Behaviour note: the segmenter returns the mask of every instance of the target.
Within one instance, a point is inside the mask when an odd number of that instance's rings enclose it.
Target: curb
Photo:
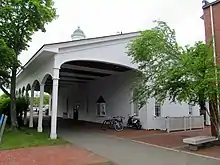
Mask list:
[[[132,140],[132,141],[137,143],[146,145],[154,147],[163,149],[171,151],[184,153],[190,155],[199,156],[200,157],[212,159],[220,161],[220,158],[212,157],[213,156],[208,156],[200,154],[190,152],[186,151],[183,151],[171,148],[159,146],[159,145],[152,144],[144,142],[141,142],[136,140]]]
[[[178,152],[185,153],[185,154],[197,156],[205,158],[212,159],[220,161],[220,158],[212,157],[213,156],[208,156],[200,154],[198,154],[186,151],[179,150],[171,148],[159,146],[159,145],[152,144],[148,143],[135,140],[127,139],[122,137],[118,137],[113,135],[108,135],[106,136],[111,137],[121,140],[127,140],[137,143],[146,145],[154,147],[163,149],[175,152]]]

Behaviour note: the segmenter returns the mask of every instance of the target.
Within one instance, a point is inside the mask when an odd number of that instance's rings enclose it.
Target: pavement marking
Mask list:
[[[213,159],[220,161],[220,158],[218,158],[210,156],[200,154],[194,153],[187,151],[180,151],[180,152],[193,155],[206,158]]]
[[[139,141],[135,140],[131,140],[134,142],[147,145],[150,146],[159,148],[169,150],[171,151],[180,152],[179,150],[171,148],[165,147],[164,147],[157,145],[149,143]]]
[[[206,158],[212,159],[220,161],[220,158],[212,157],[213,156],[208,156],[200,154],[194,153],[188,151],[184,151],[171,148],[159,146],[159,145],[152,144],[148,143],[135,140],[131,140],[134,142],[138,143],[143,144],[154,147],[168,150],[176,152],[181,152],[187,154],[201,157]]]
[[[212,157],[213,156],[208,156],[200,154],[194,153],[188,151],[184,151],[172,148],[165,147],[149,143],[145,142],[143,142],[136,140],[129,139],[124,137],[120,137],[113,135],[105,134],[106,136],[115,138],[121,140],[127,140],[137,143],[146,145],[154,147],[163,149],[176,152],[181,152],[187,154],[196,156],[206,158],[212,159],[220,161],[220,158]]]

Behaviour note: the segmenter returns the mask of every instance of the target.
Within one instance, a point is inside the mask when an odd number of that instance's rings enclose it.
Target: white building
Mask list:
[[[79,120],[97,122],[101,122],[109,116],[123,116],[127,118],[128,114],[132,114],[135,112],[139,112],[144,129],[163,129],[167,123],[168,119],[163,117],[169,116],[172,117],[180,117],[178,120],[184,121],[184,129],[186,124],[184,116],[189,116],[189,114],[196,117],[197,122],[200,122],[200,128],[202,119],[199,114],[198,107],[191,107],[187,104],[170,104],[168,101],[162,106],[155,105],[155,99],[150,99],[148,103],[139,111],[135,107],[131,100],[132,95],[131,88],[136,70],[137,66],[133,65],[126,53],[128,44],[139,35],[139,32],[113,35],[109,36],[85,39],[85,35],[79,27],[72,36],[73,41],[48,44],[43,45],[25,65],[23,69],[17,76],[17,91],[23,92],[31,89],[31,108],[33,105],[34,90],[40,90],[41,102],[40,109],[42,109],[43,101],[43,92],[51,93],[52,103],[51,132],[50,137],[54,139],[57,137],[57,117],[64,117],[73,118],[73,109],[77,106]],[[42,114],[40,110],[38,122],[38,131],[42,132]],[[33,128],[33,114],[31,109],[29,126]],[[101,99],[104,103],[102,107],[97,107],[97,102]],[[182,129],[183,126],[178,126]]]

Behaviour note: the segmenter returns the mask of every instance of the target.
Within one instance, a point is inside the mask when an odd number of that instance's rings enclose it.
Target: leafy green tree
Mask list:
[[[45,32],[46,30],[44,26],[56,18],[56,11],[54,7],[54,3],[53,0],[1,0],[0,7],[0,36],[5,42],[8,47],[14,50],[15,56],[17,60],[19,54],[24,50],[28,49],[28,43],[32,40],[31,36],[36,32],[40,30],[40,31]],[[16,81],[16,77],[18,65],[13,65],[11,72],[10,84],[11,110],[11,114],[12,126],[15,127],[17,126],[16,113],[16,99],[15,95]]]
[[[167,96],[167,89],[166,91],[161,88],[165,85],[167,80],[163,79],[168,71],[178,64],[180,56],[182,52],[182,48],[177,44],[176,38],[175,31],[168,26],[165,22],[155,21],[157,25],[152,29],[141,32],[141,35],[136,39],[135,39],[129,47],[128,55],[132,57],[134,63],[138,63],[138,68],[141,72],[138,75],[134,85],[134,100],[136,100],[140,108],[145,104],[150,97],[155,97],[159,101],[164,101]]]
[[[216,95],[219,95],[220,90],[218,86],[216,86],[216,75],[219,71],[219,67],[214,64],[213,52],[211,47],[201,42],[198,42],[192,46],[180,47],[176,39],[175,31],[168,26],[165,22],[160,21],[156,21],[157,25],[153,28],[145,31],[141,33],[140,37],[133,41],[129,48],[128,55],[132,57],[134,63],[138,64],[138,69],[140,70],[140,74],[138,75],[134,85],[134,99],[138,104],[140,109],[145,104],[149,98],[156,98],[158,101],[163,102],[168,99],[172,102],[186,102],[192,104],[196,104],[200,106],[200,110],[204,114],[207,110],[205,103],[210,101],[211,122],[215,129],[212,129],[212,134],[215,135],[219,127],[219,121],[218,116]]]
[[[48,94],[44,94],[44,105],[49,104],[49,100],[50,98]]]
[[[44,105],[49,104],[49,95],[48,94],[44,94]],[[35,97],[34,100],[34,105],[39,106],[40,104],[40,97]]]
[[[3,86],[8,86],[10,77],[10,70],[16,62],[15,54],[12,48],[11,50],[6,44],[3,39],[0,39],[0,89],[2,89],[9,97],[10,95],[7,91]]]

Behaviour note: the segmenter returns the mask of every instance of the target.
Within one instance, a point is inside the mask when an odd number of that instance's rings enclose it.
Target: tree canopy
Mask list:
[[[154,98],[158,101],[163,102],[168,99],[172,102],[180,102],[178,103],[186,102],[190,104],[198,104],[202,110],[207,110],[205,104],[211,101],[213,109],[211,118],[216,125],[219,125],[219,121],[212,119],[217,117],[217,114],[213,112],[217,112],[217,104],[220,104],[215,101],[216,95],[220,95],[220,90],[218,84],[218,78],[220,67],[215,65],[214,60],[216,60],[213,56],[213,51],[212,46],[204,44],[203,42],[196,42],[195,45],[182,47],[177,41],[175,31],[168,26],[165,22],[155,20],[156,26],[151,29],[141,32],[141,35],[134,40],[129,47],[128,55],[133,59],[133,62],[137,64],[141,74],[138,75],[133,88],[134,92],[134,96],[133,100],[137,102],[140,108],[147,102],[149,98]]]
[[[14,49],[9,48],[6,44],[3,39],[0,39],[0,87],[1,88],[4,92],[8,94],[8,92],[3,90],[5,90],[5,89],[1,87],[4,86],[8,85],[10,81],[10,70],[17,61],[16,60],[15,54],[13,50]]]
[[[215,66],[214,63],[213,52],[210,46],[200,42],[195,43],[195,45],[191,46],[181,47],[178,43],[176,39],[175,31],[168,26],[165,22],[156,21],[157,25],[153,28],[142,32],[140,36],[135,40],[132,43],[129,47],[128,55],[132,57],[134,63],[138,63],[138,68],[141,72],[137,78],[136,84],[134,85],[134,89],[136,92],[135,96],[140,102],[140,107],[146,102],[149,97],[154,97],[162,102],[167,98],[173,102],[177,101],[181,102],[198,103],[198,94],[201,90],[205,90],[206,94],[206,102],[209,98],[217,89],[215,85],[215,70],[219,71],[219,67]]]
[[[49,104],[49,95],[48,94],[44,94],[44,98],[43,103],[44,105]],[[35,97],[34,100],[34,104],[35,106],[39,106],[40,104],[40,97]]]
[[[35,32],[40,31],[45,32],[46,30],[45,26],[49,23],[56,18],[56,9],[54,8],[54,4],[53,0],[1,0],[0,5],[0,39],[3,39],[8,48],[12,49],[14,53],[17,60],[21,52],[29,47],[28,43],[32,40],[32,36]],[[16,78],[17,70],[19,66],[16,64],[14,64],[11,69],[10,87],[11,109],[11,113],[12,127],[17,126],[16,115],[16,98],[15,94],[16,82]],[[1,88],[5,92],[7,93],[2,84],[0,84]]]
[[[19,55],[22,51],[27,49],[29,45],[27,44],[31,41],[31,37],[36,31],[40,30],[43,32],[47,31],[46,30],[44,26],[53,20],[56,16],[56,11],[54,7],[54,3],[53,0],[1,0],[0,7],[0,37],[5,41],[7,45],[15,51],[16,55]]]

